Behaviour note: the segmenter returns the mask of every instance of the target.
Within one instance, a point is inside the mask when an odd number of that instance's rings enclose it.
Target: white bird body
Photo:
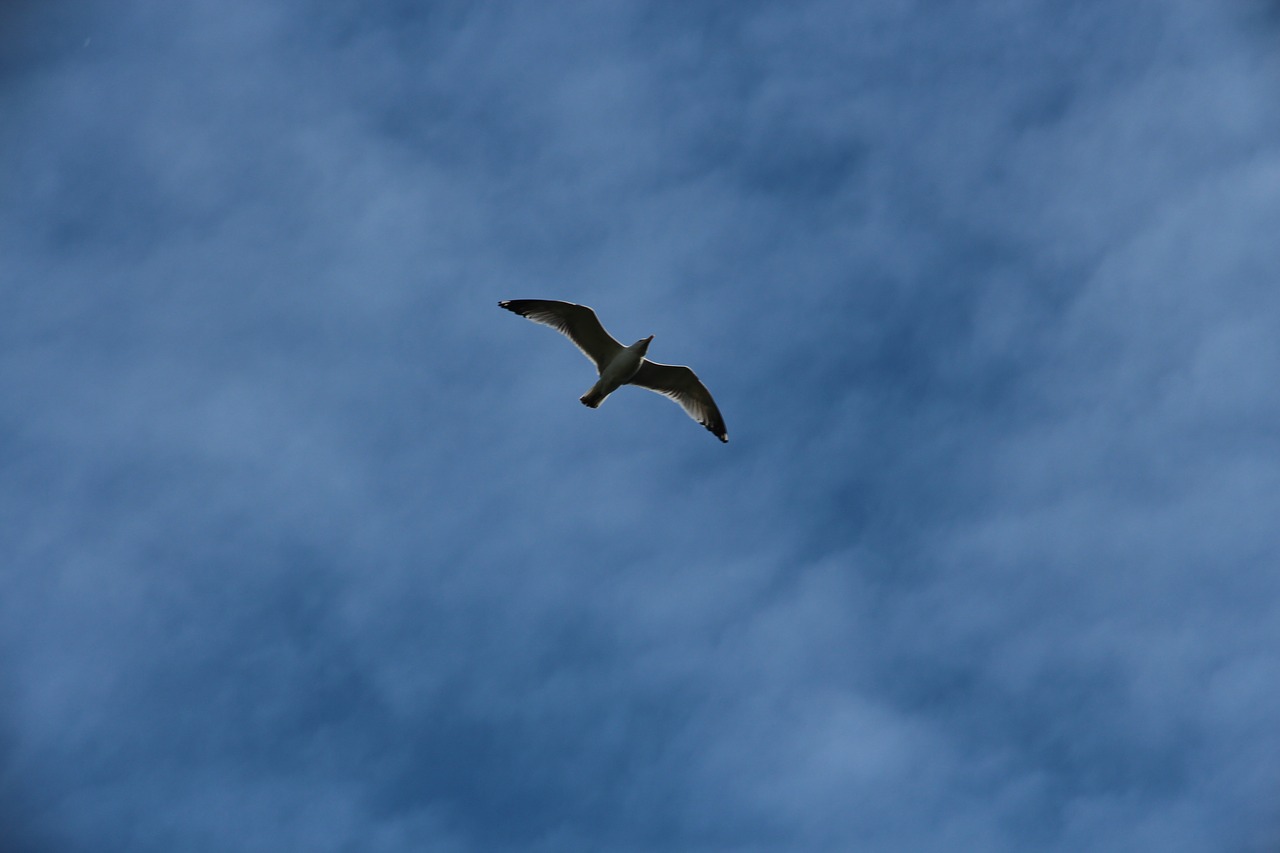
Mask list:
[[[653,335],[625,347],[607,333],[590,307],[554,300],[521,299],[501,301],[499,306],[533,321],[555,329],[570,339],[597,367],[599,378],[592,388],[579,399],[585,405],[595,409],[610,394],[625,384],[636,385],[666,396],[678,403],[688,415],[708,429],[722,442],[728,441],[724,420],[709,392],[689,367],[653,362],[645,357]]]
[[[580,398],[580,402],[592,408],[597,408],[609,394],[630,381],[636,374],[644,361],[644,356],[654,336],[650,336],[622,349],[600,370],[600,377],[593,387]]]

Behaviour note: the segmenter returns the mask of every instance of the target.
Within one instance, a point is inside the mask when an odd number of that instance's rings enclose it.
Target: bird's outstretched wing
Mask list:
[[[553,328],[568,337],[596,366],[599,373],[624,348],[604,328],[591,308],[578,304],[552,300],[518,299],[498,302],[499,306],[533,321]]]
[[[663,364],[645,359],[629,383],[651,390],[668,397],[677,402],[688,415],[705,427],[724,443],[728,441],[725,423],[710,393],[689,367]]]

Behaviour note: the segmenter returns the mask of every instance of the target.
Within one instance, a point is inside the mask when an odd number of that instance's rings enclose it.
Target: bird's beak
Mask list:
[[[646,340],[646,341],[651,343],[654,337],[654,335],[650,335]]]

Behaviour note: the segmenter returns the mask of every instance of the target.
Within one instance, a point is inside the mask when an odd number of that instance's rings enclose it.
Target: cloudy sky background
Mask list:
[[[1275,851],[1280,845],[1280,26],[1280,6],[1260,0],[432,4],[393,0],[51,0],[0,5],[0,822],[3,851],[1048,850]],[[576,403],[593,371],[566,341],[495,306],[517,296],[589,303],[620,340],[655,334],[654,359],[693,365],[720,402],[732,440],[725,447],[657,395],[625,388],[594,413]]]

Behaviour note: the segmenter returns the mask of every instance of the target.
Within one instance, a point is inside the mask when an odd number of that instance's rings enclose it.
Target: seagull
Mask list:
[[[579,399],[589,408],[597,408],[609,394],[626,384],[636,385],[666,396],[678,403],[690,417],[702,424],[722,442],[728,441],[725,423],[710,393],[689,367],[658,363],[648,360],[645,355],[654,336],[649,336],[624,347],[606,331],[590,307],[556,300],[518,299],[498,302],[499,306],[534,322],[548,326],[565,335],[594,363],[600,375],[596,384]]]

